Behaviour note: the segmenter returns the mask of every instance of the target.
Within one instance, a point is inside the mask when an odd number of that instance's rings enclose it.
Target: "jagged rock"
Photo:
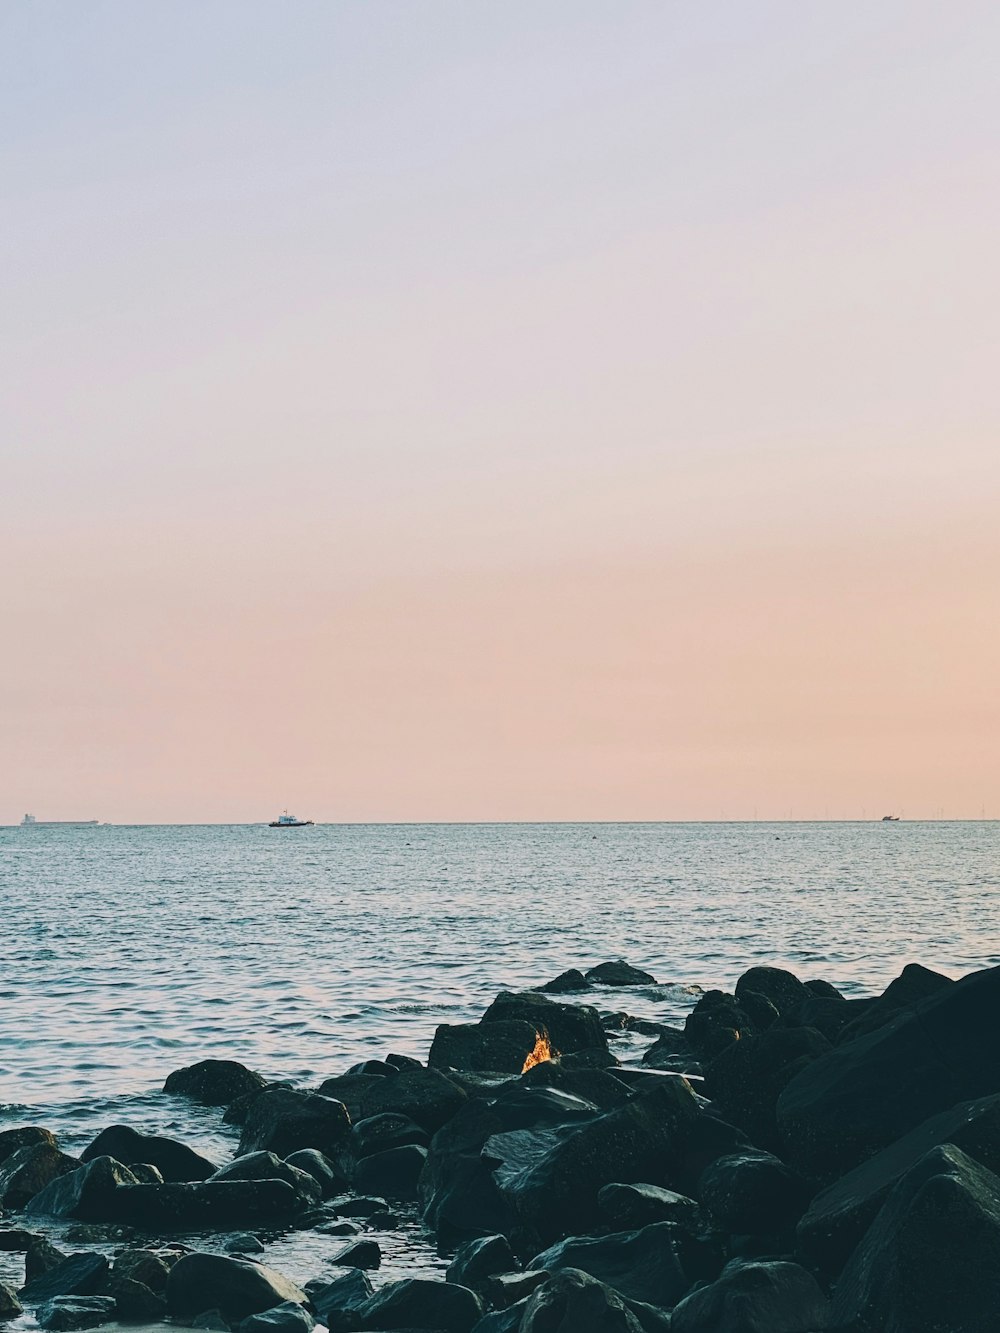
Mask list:
[[[57,1297],[41,1306],[35,1313],[36,1320],[40,1328],[62,1333],[67,1331],[93,1327],[111,1320],[116,1315],[116,1303],[112,1297],[96,1296],[73,1296]]]
[[[30,1215],[68,1218],[84,1221],[114,1220],[113,1198],[118,1188],[126,1184],[137,1184],[135,1176],[125,1165],[109,1157],[102,1157],[93,1160],[55,1179],[29,1201],[24,1210]]]
[[[134,1163],[128,1166],[138,1183],[151,1184],[165,1184],[163,1174],[153,1165],[149,1163]]]
[[[600,1237],[574,1236],[560,1242],[539,1254],[528,1265],[529,1269],[554,1272],[564,1269],[583,1271],[614,1289],[625,1298],[667,1308],[672,1307],[688,1290],[694,1275],[687,1272],[682,1261],[679,1242],[685,1239],[671,1223],[655,1223],[638,1230],[615,1233]]]
[[[583,973],[577,969],[568,969],[546,983],[537,987],[535,993],[547,994],[574,993],[589,990],[590,986]]]
[[[0,1282],[0,1324],[19,1317],[23,1313],[23,1309],[14,1290],[5,1283]]]
[[[783,1016],[794,1014],[804,1001],[809,998],[810,993],[804,984],[791,972],[781,968],[770,966],[754,966],[740,976],[735,988],[735,998],[742,1004],[746,994],[750,993],[762,996],[771,1004],[778,1015]]]
[[[502,992],[491,1004],[481,1020],[484,1024],[501,1021],[520,1020],[528,1023],[548,1038],[554,1054],[562,1054],[585,1049],[607,1049],[607,1041],[598,1011],[591,1006],[558,1003],[537,992]]]
[[[399,1113],[385,1112],[361,1120],[352,1125],[350,1147],[354,1157],[358,1159],[397,1147],[413,1144],[428,1148],[431,1136],[412,1119]]]
[[[428,1066],[439,1069],[486,1070],[520,1074],[531,1064],[550,1057],[548,1044],[532,1024],[520,1019],[480,1024],[438,1025],[428,1058]]]
[[[121,1186],[113,1196],[114,1219],[144,1230],[162,1233],[260,1225],[281,1225],[290,1221],[301,1210],[301,1200],[294,1189],[284,1181],[276,1179],[257,1180],[228,1180],[165,1184],[158,1186],[141,1184]]]
[[[818,1333],[830,1327],[829,1305],[814,1277],[798,1265],[787,1262],[736,1262],[728,1266],[716,1281],[691,1293],[674,1308],[671,1321],[671,1333]]]
[[[379,1194],[390,1200],[415,1200],[417,1196],[417,1184],[428,1155],[428,1149],[411,1144],[367,1156],[359,1161],[355,1170],[354,1183],[356,1188],[366,1193]]]
[[[481,1292],[485,1279],[497,1274],[508,1273],[518,1267],[507,1238],[501,1235],[475,1238],[462,1245],[456,1252],[446,1272],[446,1281]]]
[[[317,1321],[302,1305],[289,1301],[248,1317],[238,1325],[238,1333],[310,1333]]]
[[[698,1059],[711,1060],[733,1042],[741,1040],[756,1033],[756,1028],[749,1016],[733,995],[711,989],[701,996],[685,1022],[684,1035],[689,1048]]]
[[[35,1126],[24,1126],[0,1131],[0,1166],[11,1156],[26,1147],[44,1143],[54,1149],[58,1148],[57,1140],[51,1132],[43,1128]]]
[[[342,1102],[323,1096],[284,1089],[270,1089],[257,1096],[248,1110],[238,1150],[240,1156],[257,1151],[270,1151],[283,1158],[302,1148],[315,1148],[333,1157],[345,1144],[350,1132],[350,1118]]]
[[[72,1255],[45,1273],[36,1277],[25,1285],[20,1294],[22,1301],[31,1306],[36,1306],[59,1296],[87,1296],[97,1294],[103,1290],[109,1270],[108,1259],[103,1255],[93,1251]]]
[[[706,1168],[699,1182],[698,1197],[722,1229],[732,1233],[759,1235],[769,1235],[794,1226],[806,1208],[811,1192],[809,1184],[796,1172],[773,1155],[752,1151],[720,1157]]]
[[[662,1187],[641,1183],[628,1184],[612,1183],[603,1187],[598,1193],[598,1205],[602,1216],[617,1230],[641,1228],[656,1222],[670,1222],[694,1236],[706,1229],[707,1219],[699,1204],[693,1199]]]
[[[590,969],[584,974],[588,983],[612,987],[626,987],[640,985],[658,984],[652,975],[621,960],[617,960],[603,963]]]
[[[112,1274],[116,1278],[127,1279],[143,1285],[156,1294],[161,1296],[165,1293],[171,1265],[164,1259],[163,1255],[147,1249],[132,1249],[123,1251],[115,1258]]]
[[[377,1241],[370,1239],[361,1239],[347,1246],[331,1258],[330,1262],[336,1265],[366,1270],[379,1269],[381,1262],[381,1249]]]
[[[325,1154],[315,1149],[302,1149],[289,1155],[285,1160],[288,1165],[311,1176],[320,1185],[320,1198],[329,1198],[348,1183],[339,1172],[334,1164]]]
[[[124,1125],[116,1125],[103,1130],[81,1154],[81,1162],[88,1163],[100,1157],[110,1157],[130,1167],[134,1164],[150,1164],[156,1167],[165,1182],[199,1181],[208,1179],[216,1170],[215,1164],[182,1143],[168,1138],[144,1134]]]
[[[465,1092],[437,1069],[401,1069],[397,1077],[379,1079],[362,1095],[360,1120],[387,1112],[401,1114],[414,1121],[430,1134],[434,1133],[460,1109],[466,1100]]]
[[[170,1315],[179,1319],[190,1318],[208,1309],[217,1309],[230,1324],[234,1323],[288,1301],[305,1304],[306,1294],[282,1275],[259,1263],[231,1257],[197,1252],[184,1255],[171,1268],[166,1289],[167,1304]]]
[[[212,1182],[231,1180],[257,1181],[270,1179],[281,1180],[290,1186],[303,1203],[316,1204],[323,1198],[321,1186],[314,1176],[296,1167],[289,1161],[283,1161],[271,1152],[259,1151],[235,1158],[232,1162],[216,1171],[211,1178]]]
[[[259,1074],[236,1061],[208,1059],[170,1073],[165,1082],[164,1092],[188,1097],[203,1104],[213,1106],[228,1106],[239,1098],[255,1094],[267,1087],[266,1080]]]
[[[0,1207],[13,1211],[21,1209],[37,1194],[53,1181],[77,1168],[79,1164],[78,1160],[63,1153],[53,1144],[43,1140],[27,1144],[9,1155],[0,1167]]]
[[[155,1293],[145,1285],[130,1278],[117,1276],[113,1273],[108,1283],[107,1292],[115,1301],[117,1317],[122,1320],[160,1323],[165,1317],[167,1310],[166,1302],[163,1296]]]
[[[364,1118],[363,1102],[364,1094],[372,1088],[380,1085],[384,1080],[383,1076],[369,1073],[351,1072],[325,1079],[318,1089],[319,1095],[338,1101],[346,1107],[352,1123]]]
[[[833,1327],[851,1329],[853,1333],[992,1333],[1000,1306],[1000,1178],[949,1144],[933,1148],[897,1182],[836,1283],[833,1302]]]
[[[55,1247],[43,1235],[32,1238],[25,1251],[25,1283],[27,1284],[51,1270],[68,1259],[69,1256]]]
[[[814,1198],[797,1228],[797,1249],[810,1265],[832,1274],[839,1271],[868,1228],[896,1182],[934,1146],[952,1144],[995,1173],[1000,1173],[1000,1096],[963,1103],[927,1121],[872,1158],[860,1164]]]
[[[444,1333],[469,1333],[484,1312],[480,1298],[470,1289],[450,1283],[420,1279],[405,1279],[382,1287],[352,1312],[359,1330],[385,1330],[424,1329]]]
[[[839,1045],[797,1074],[782,1092],[777,1105],[777,1123],[796,1162],[812,1173],[832,1178],[878,1152],[928,1118],[962,1102],[1000,1093],[1000,1027],[995,1020],[1000,1004],[1000,967],[975,973],[898,1013],[875,1031]]]

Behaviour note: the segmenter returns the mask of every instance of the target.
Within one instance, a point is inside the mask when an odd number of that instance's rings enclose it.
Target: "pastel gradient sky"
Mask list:
[[[323,820],[610,819],[1000,815],[1000,174],[1000,9],[993,3],[592,0],[9,0],[0,7],[0,819],[94,817],[115,821],[255,820],[289,809]]]

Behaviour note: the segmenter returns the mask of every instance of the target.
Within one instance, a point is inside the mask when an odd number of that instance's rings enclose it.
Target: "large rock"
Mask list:
[[[446,1281],[481,1292],[486,1279],[498,1274],[510,1272],[518,1267],[507,1238],[501,1235],[473,1238],[458,1248],[447,1270]]]
[[[502,1194],[523,1224],[531,1229],[543,1244],[596,1225],[601,1220],[597,1194],[606,1183],[669,1180],[684,1147],[684,1138],[698,1117],[698,1104],[689,1085],[681,1079],[664,1079],[659,1086],[584,1125],[557,1141],[539,1158],[501,1183]]]
[[[1000,1308],[1000,1178],[949,1144],[931,1149],[895,1186],[836,1283],[833,1304],[834,1327],[866,1333],[994,1333]]]
[[[25,1285],[49,1272],[71,1256],[55,1248],[44,1236],[37,1236],[32,1238],[25,1251]]]
[[[318,1089],[319,1095],[342,1103],[347,1109],[351,1122],[356,1122],[364,1117],[363,1102],[364,1094],[373,1087],[379,1086],[385,1079],[385,1075],[362,1072],[349,1072],[325,1079]]]
[[[553,1274],[520,1306],[496,1315],[497,1324],[489,1329],[486,1319],[476,1328],[476,1333],[669,1333],[670,1315],[641,1303],[628,1301],[615,1290],[582,1271],[567,1269]]]
[[[735,995],[737,1001],[742,1001],[749,994],[760,995],[769,1001],[779,1015],[783,1017],[794,1013],[810,996],[810,991],[794,974],[787,970],[771,966],[755,966],[742,974],[736,984]]]
[[[323,1096],[286,1089],[271,1089],[257,1096],[248,1110],[238,1150],[240,1156],[257,1151],[269,1151],[282,1158],[302,1148],[314,1148],[333,1156],[346,1144],[350,1131],[350,1118],[343,1103]]]
[[[794,1170],[772,1155],[755,1151],[722,1156],[707,1167],[699,1182],[698,1197],[724,1231],[741,1234],[768,1235],[784,1231],[795,1226],[809,1202],[811,1191],[807,1182]]]
[[[900,1012],[876,1031],[840,1045],[793,1077],[778,1100],[777,1124],[797,1162],[816,1174],[832,1178],[878,1152],[928,1118],[961,1102],[997,1094],[1000,1084],[1000,967],[973,974]]]
[[[429,1147],[430,1134],[409,1117],[389,1111],[357,1121],[352,1127],[349,1149],[356,1159],[410,1144]]]
[[[812,1274],[796,1264],[788,1262],[733,1262],[715,1282],[694,1291],[678,1304],[672,1314],[670,1333],[818,1333],[830,1327],[829,1303]]]
[[[470,1289],[449,1283],[418,1279],[406,1279],[382,1287],[354,1311],[358,1330],[387,1330],[420,1329],[433,1330],[437,1333],[468,1333],[484,1313],[481,1299]]]
[[[23,1309],[15,1291],[5,1283],[0,1282],[0,1324],[17,1318],[23,1313]]]
[[[328,1198],[343,1189],[349,1182],[326,1155],[315,1149],[301,1149],[285,1158],[287,1165],[312,1177],[319,1187],[321,1198]]]
[[[307,1283],[307,1290],[314,1309],[321,1322],[326,1326],[330,1333],[348,1333],[358,1327],[354,1319],[354,1313],[373,1295],[373,1287],[365,1272],[358,1268],[352,1268],[330,1283],[318,1280]]]
[[[869,1227],[896,1182],[935,1146],[951,1143],[995,1173],[1000,1173],[1000,1095],[989,1098],[963,1103],[928,1120],[872,1158],[866,1160],[815,1197],[797,1227],[797,1249],[808,1263],[832,1275],[840,1270]]]
[[[584,976],[589,983],[603,985],[609,987],[627,987],[639,985],[657,985],[656,979],[652,975],[621,960],[617,960],[600,964],[588,970]]]
[[[590,1049],[607,1049],[607,1040],[598,1010],[591,1006],[558,1003],[537,992],[501,992],[483,1015],[482,1023],[517,1020],[526,1022],[548,1039],[553,1054],[561,1054]]]
[[[20,1293],[22,1301],[30,1306],[37,1306],[58,1296],[73,1295],[94,1295],[102,1292],[109,1272],[108,1260],[104,1255],[94,1252],[73,1254],[44,1274],[27,1283]]]
[[[601,1214],[615,1230],[629,1230],[644,1227],[655,1222],[669,1222],[695,1236],[707,1228],[707,1219],[699,1204],[689,1197],[662,1187],[641,1183],[625,1184],[614,1182],[603,1187],[598,1193],[598,1203]]]
[[[440,1069],[473,1070],[491,1070],[519,1074],[550,1055],[548,1044],[533,1025],[523,1020],[509,1020],[487,1023],[451,1025],[443,1024],[437,1027],[428,1058],[428,1066]]]
[[[302,1202],[314,1204],[321,1200],[323,1193],[322,1187],[314,1175],[300,1169],[289,1161],[283,1161],[273,1153],[261,1151],[238,1157],[215,1173],[211,1178],[212,1182],[227,1180],[257,1181],[266,1180],[280,1180],[291,1186]]]
[[[727,1120],[744,1130],[755,1144],[773,1150],[780,1149],[781,1140],[776,1121],[776,1108],[779,1096],[792,1079],[812,1062],[832,1050],[830,1042],[816,1030],[805,1027],[783,1028],[773,1027],[758,1036],[749,1035],[727,1046],[704,1069],[704,1090]]]
[[[571,993],[577,993],[590,989],[590,985],[583,973],[577,969],[568,969],[551,980],[535,988],[534,993],[548,994]]]
[[[417,1199],[417,1185],[428,1155],[428,1149],[411,1144],[369,1155],[358,1162],[354,1175],[354,1187],[363,1193],[379,1195],[395,1201],[408,1201]]]
[[[109,1219],[149,1231],[167,1234],[177,1231],[198,1231],[217,1228],[240,1228],[258,1226],[281,1226],[290,1222],[303,1207],[303,1200],[292,1186],[280,1179],[246,1179],[164,1184],[160,1185],[137,1184],[121,1186],[112,1197],[113,1216]]]
[[[69,1296],[57,1297],[41,1306],[36,1312],[36,1320],[39,1327],[58,1333],[67,1333],[71,1330],[85,1329],[105,1323],[114,1318],[117,1311],[116,1302],[112,1297],[96,1295],[92,1296]]]
[[[574,1236],[560,1242],[534,1257],[528,1268],[553,1272],[565,1269],[579,1270],[589,1274],[629,1299],[668,1308],[672,1307],[689,1289],[693,1276],[685,1270],[680,1243],[687,1238],[669,1223],[655,1223],[638,1230],[615,1233],[600,1237]]]
[[[164,1320],[167,1312],[166,1302],[163,1296],[154,1292],[142,1283],[130,1278],[112,1274],[108,1282],[106,1293],[115,1300],[117,1319],[131,1322],[156,1323]]]
[[[166,1079],[163,1090],[167,1093],[186,1096],[205,1105],[228,1106],[238,1098],[262,1091],[266,1085],[265,1078],[236,1061],[208,1059],[173,1072]]]
[[[25,1210],[30,1215],[49,1216],[82,1221],[96,1221],[115,1220],[113,1197],[120,1186],[138,1184],[135,1175],[123,1164],[109,1157],[97,1158],[54,1180],[30,1200]]]
[[[4,1163],[6,1159],[23,1148],[41,1143],[45,1143],[54,1148],[58,1147],[57,1140],[51,1132],[43,1128],[35,1126],[24,1126],[0,1131],[0,1166]]]
[[[289,1301],[248,1317],[239,1324],[238,1333],[310,1333],[315,1326],[316,1320],[302,1305]]]
[[[361,1097],[362,1119],[385,1113],[399,1113],[414,1121],[432,1135],[443,1125],[465,1104],[466,1093],[437,1069],[402,1069],[395,1078],[378,1078]]]
[[[130,1249],[122,1252],[114,1259],[113,1276],[123,1280],[130,1280],[143,1285],[158,1295],[164,1295],[172,1261],[176,1261],[177,1255],[172,1255],[172,1260],[169,1264],[162,1254],[148,1249]]]
[[[124,1125],[115,1125],[103,1130],[81,1154],[81,1160],[85,1163],[100,1157],[110,1157],[129,1166],[136,1164],[150,1164],[156,1167],[166,1182],[204,1181],[216,1171],[216,1165],[181,1142],[164,1137],[144,1134]]]
[[[231,1324],[289,1301],[304,1305],[307,1299],[304,1292],[282,1275],[263,1265],[246,1260],[197,1252],[184,1255],[171,1269],[166,1289],[167,1304],[170,1314],[177,1319],[189,1319],[208,1310],[217,1309],[224,1319]]]
[[[53,1181],[75,1170],[79,1165],[78,1160],[63,1153],[52,1143],[39,1141],[24,1146],[8,1156],[0,1167],[0,1207],[13,1211],[21,1209],[36,1195]]]
[[[684,1036],[690,1050],[698,1060],[710,1060],[732,1043],[756,1034],[757,1029],[751,1017],[732,995],[712,989],[702,995],[685,1020]]]

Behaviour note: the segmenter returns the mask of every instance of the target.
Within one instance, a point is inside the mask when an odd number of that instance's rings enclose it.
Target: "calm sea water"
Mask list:
[[[0,828],[0,1124],[38,1122],[57,1131],[68,1150],[82,1147],[103,1125],[125,1121],[147,1130],[178,1135],[223,1161],[234,1145],[219,1116],[158,1093],[170,1070],[208,1056],[234,1057],[270,1076],[311,1085],[361,1059],[395,1050],[425,1058],[436,1024],[477,1019],[498,990],[538,985],[564,969],[622,957],[654,974],[663,985],[601,994],[600,1005],[676,1022],[694,1001],[693,986],[731,988],[741,971],[758,961],[788,966],[804,978],[825,977],[853,995],[878,990],[910,960],[954,974],[1000,962],[1000,823],[320,826],[283,832],[255,826]],[[636,1059],[648,1040],[621,1053]],[[286,1268],[312,1261],[292,1253]]]

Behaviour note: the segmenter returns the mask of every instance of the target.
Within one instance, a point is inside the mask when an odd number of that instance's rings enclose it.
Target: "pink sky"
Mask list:
[[[109,2],[97,7],[10,5],[0,19],[3,226],[0,547],[0,819],[94,817],[115,821],[258,820],[287,807],[318,820],[611,819],[998,815],[1000,411],[996,393],[999,92],[991,65],[1000,15],[986,4],[875,4],[850,12],[785,4],[686,7],[552,3],[531,7],[218,4]]]

